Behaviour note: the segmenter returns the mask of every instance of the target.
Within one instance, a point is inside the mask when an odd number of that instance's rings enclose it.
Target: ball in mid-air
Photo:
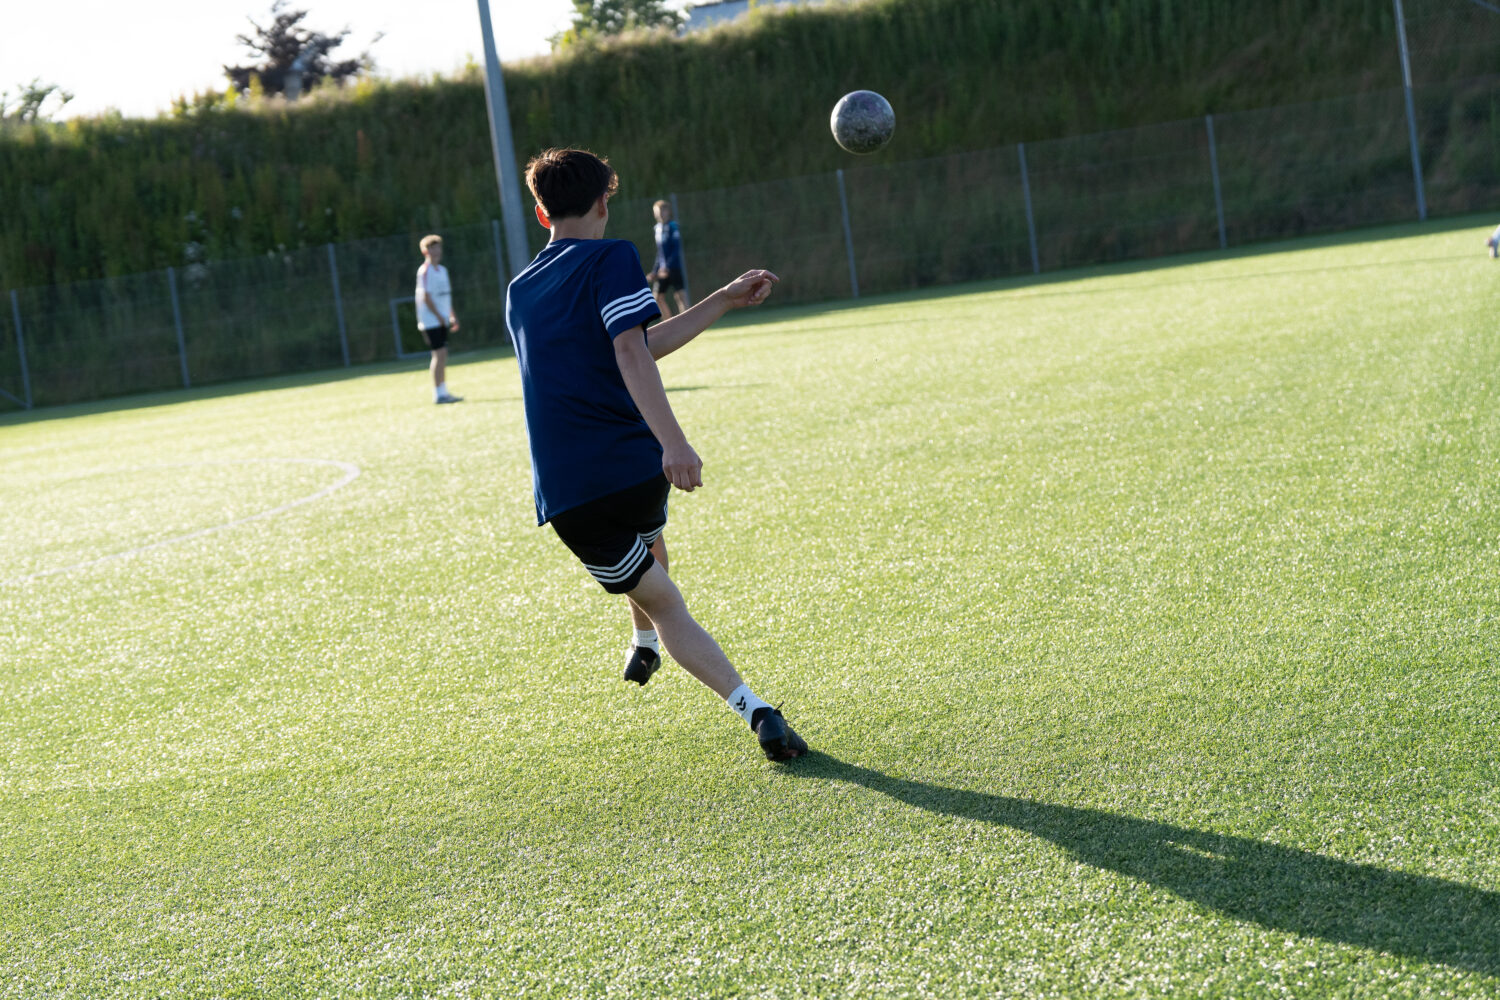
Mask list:
[[[889,102],[880,94],[867,90],[857,90],[842,97],[834,107],[830,117],[830,125],[834,138],[843,149],[856,154],[870,154],[882,148],[891,138],[895,125],[894,112]]]

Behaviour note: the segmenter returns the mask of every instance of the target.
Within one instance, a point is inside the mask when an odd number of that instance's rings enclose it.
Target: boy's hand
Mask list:
[[[681,444],[664,448],[662,463],[663,473],[672,485],[688,493],[702,485],[701,473],[702,463],[694,449],[684,440]]]
[[[750,270],[719,290],[733,309],[760,304],[768,297],[775,283],[779,282],[779,277],[767,270]]]
[[[456,315],[450,314],[448,323],[450,331],[457,331],[459,328],[459,322],[457,319]]]

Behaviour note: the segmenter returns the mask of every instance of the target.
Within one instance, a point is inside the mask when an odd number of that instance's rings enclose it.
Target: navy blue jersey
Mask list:
[[[653,270],[666,268],[674,272],[681,272],[683,266],[680,230],[677,221],[673,220],[665,223],[657,223],[654,228],[657,251]]]
[[[614,353],[613,338],[622,335],[641,336],[640,327],[660,315],[644,277],[638,253],[630,241],[561,239],[553,241],[509,284],[505,316],[518,357],[532,465],[538,524],[544,524],[557,514],[661,474],[662,450],[627,390]]]

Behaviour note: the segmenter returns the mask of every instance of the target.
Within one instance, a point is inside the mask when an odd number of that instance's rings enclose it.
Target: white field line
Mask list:
[[[267,510],[219,524],[174,536],[112,554],[62,567],[35,572],[0,581],[0,585],[23,583],[43,577],[71,572],[125,558],[276,516],[300,506],[320,500],[350,483],[362,473],[360,467],[352,463],[334,460],[285,458],[265,458],[267,459],[211,460],[141,467],[141,469],[180,468],[209,465],[267,464],[295,464],[331,466],[342,470],[344,474],[340,480],[313,493]]]

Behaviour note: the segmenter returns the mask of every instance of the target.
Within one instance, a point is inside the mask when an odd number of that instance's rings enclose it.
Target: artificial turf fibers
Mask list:
[[[672,499],[671,567],[692,608],[761,695],[780,704],[815,752],[789,765],[764,762],[747,727],[672,663],[642,689],[620,679],[629,618],[534,520],[516,366],[508,356],[455,357],[449,382],[467,401],[438,408],[412,365],[253,383],[0,418],[0,997],[340,996],[735,997],[1493,997],[1500,994],[1500,693],[1500,325],[1494,306],[1500,266],[1484,256],[1480,223],[1407,229],[825,307],[746,313],[661,362],[673,405],[704,462],[705,489]]]

